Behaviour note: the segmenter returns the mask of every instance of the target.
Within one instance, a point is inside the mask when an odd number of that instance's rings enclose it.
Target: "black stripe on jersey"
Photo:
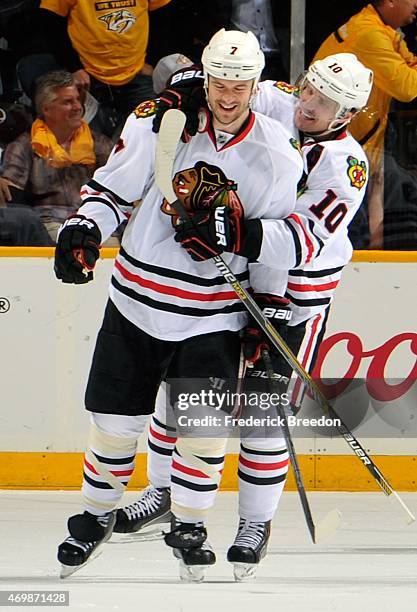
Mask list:
[[[91,478],[84,472],[83,475],[84,478],[87,483],[96,488],[103,489],[113,489],[114,487],[108,483],[106,482],[100,482],[96,481]],[[127,486],[128,481],[123,482],[119,480],[119,482],[125,486]]]
[[[83,197],[82,203],[83,205],[88,203],[91,202],[95,203],[98,202],[105,205],[110,208],[116,217],[116,219],[119,226],[122,221],[122,218],[116,206],[106,198],[92,195],[84,198]]]
[[[290,292],[286,292],[291,302],[298,306],[305,307],[309,307],[329,304],[331,300],[330,296],[326,298],[308,299],[298,299],[294,297]]]
[[[175,433],[176,433],[176,429],[160,422],[155,416],[152,416],[152,420],[156,423],[155,424],[161,428],[166,430],[167,431],[171,431]]]
[[[213,315],[234,313],[246,311],[246,309],[240,301],[222,308],[210,309],[211,310],[191,307],[183,307],[164,302],[160,302],[144,295],[136,293],[133,289],[123,286],[112,275],[111,283],[116,289],[126,296],[134,300],[157,310],[188,316],[208,317]]]
[[[321,253],[322,250],[324,246],[324,242],[318,237],[314,231],[316,225],[314,221],[310,219],[309,218],[308,223],[310,231],[317,241],[319,245],[319,249],[317,253],[316,253],[314,257],[318,257]]]
[[[93,179],[91,179],[87,182],[87,186],[97,191],[104,193],[108,193],[114,199],[116,203],[122,206],[132,206],[132,203],[127,201],[122,198],[105,186],[99,183]]]
[[[202,492],[214,491],[218,489],[216,484],[202,485],[192,482],[181,479],[174,475],[171,475],[171,482],[192,490]]]
[[[310,278],[319,278],[325,276],[329,276],[337,273],[341,271],[346,266],[341,266],[336,268],[330,269],[324,269],[316,271],[294,270],[289,271],[289,276],[300,276]]]
[[[107,464],[122,465],[126,464],[131,463],[135,460],[135,455],[130,457],[122,458],[113,458],[103,457],[95,453],[93,453],[94,455],[100,463]]]
[[[296,230],[293,226],[288,220],[284,219],[284,222],[290,230],[292,234],[294,242],[296,258],[295,266],[299,266],[301,262],[302,252],[302,248],[300,240],[298,234]]]
[[[270,485],[277,484],[283,482],[286,478],[287,473],[282,474],[278,476],[269,478],[257,477],[252,476],[245,473],[238,469],[238,477],[247,482],[257,485]]]
[[[138,268],[162,277],[172,278],[193,284],[208,287],[227,284],[229,283],[222,276],[217,276],[209,279],[196,276],[178,271],[165,268],[138,261],[126,252],[122,246],[120,249],[120,253],[129,263]],[[249,271],[245,271],[234,275],[240,282],[249,279]]]
[[[281,455],[287,453],[287,449],[274,450],[270,451],[261,450],[249,449],[245,447],[244,447],[242,443],[240,446],[242,451],[249,454],[265,456],[270,456]]]
[[[173,451],[174,450],[158,446],[152,443],[148,437],[148,445],[151,450],[158,454],[164,455],[167,456],[171,456]]]
[[[206,463],[209,464],[213,465],[220,464],[224,461],[224,456],[216,457],[203,457],[196,455],[197,458]],[[174,453],[177,457],[182,457],[180,453],[175,448]]]

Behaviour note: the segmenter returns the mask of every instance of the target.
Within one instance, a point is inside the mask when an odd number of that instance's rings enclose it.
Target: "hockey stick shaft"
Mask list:
[[[296,483],[297,488],[304,514],[306,521],[313,543],[316,543],[315,534],[315,527],[310,508],[296,454],[284,410],[279,401],[276,407],[287,448]],[[280,396],[278,385],[276,381],[270,356],[268,350],[264,349],[262,352],[262,356],[266,370],[271,393],[276,393]]]
[[[264,315],[250,295],[237,279],[222,257],[218,255],[212,259],[220,273],[231,286],[248,311],[275,348],[283,357],[300,379],[323,410],[334,420],[336,429],[345,440],[358,458],[368,470],[382,490],[388,496],[393,495],[407,515],[409,523],[416,519],[376,466],[365,450],[327,401],[317,384],[299,362],[274,327]],[[187,222],[190,218],[188,214],[180,200],[178,200],[172,186],[173,165],[177,146],[185,123],[185,114],[178,110],[173,109],[166,112],[161,123],[157,147],[155,175],[156,183],[164,196],[175,210],[181,219]]]

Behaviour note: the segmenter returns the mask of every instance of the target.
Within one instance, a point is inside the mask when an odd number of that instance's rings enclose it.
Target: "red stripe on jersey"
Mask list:
[[[224,146],[217,150],[217,141],[213,126],[210,122],[207,129],[208,135],[215,147],[217,151],[223,151],[229,148],[242,141],[248,134],[251,130],[255,122],[255,114],[252,112],[250,112],[248,123],[241,133],[231,138]]]
[[[273,470],[282,468],[288,466],[289,459],[280,462],[270,463],[263,463],[251,461],[241,456],[239,458],[239,463],[251,469],[262,471],[267,470]]]
[[[226,291],[209,294],[196,292],[180,289],[145,279],[140,276],[129,271],[118,261],[116,259],[115,266],[125,279],[136,283],[140,286],[157,292],[166,295],[170,295],[181,298],[190,300],[212,302],[210,301],[237,300],[235,291]]]
[[[293,213],[288,217],[294,220],[299,226],[301,229],[303,233],[308,253],[305,263],[309,263],[311,261],[314,250],[314,247],[312,242],[308,235],[304,226],[300,219],[297,215]]]
[[[101,196],[104,194],[101,192],[95,191],[83,190],[81,192],[80,190],[80,195],[86,195],[84,194],[92,195],[96,195]]]
[[[153,437],[167,443],[175,443],[177,439],[176,437],[169,437],[160,433],[156,431],[150,425],[149,430]]]
[[[208,475],[196,469],[193,469],[183,465],[174,460],[172,462],[172,468],[189,475],[201,478],[210,478]]]
[[[336,288],[340,281],[334,281],[332,282],[317,285],[307,284],[302,284],[302,285],[294,283],[288,282],[287,288],[299,292],[319,291],[323,291],[330,290]]]
[[[133,467],[132,469],[124,470],[110,470],[110,471],[113,475],[117,477],[124,476],[130,476],[133,472]],[[93,466],[94,465],[90,464],[85,458],[84,462],[86,466],[90,471],[96,475],[100,476],[100,475]]]

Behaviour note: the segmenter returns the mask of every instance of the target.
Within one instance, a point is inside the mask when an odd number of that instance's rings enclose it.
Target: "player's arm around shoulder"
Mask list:
[[[258,91],[253,104],[253,110],[269,117],[280,121],[289,128],[293,123],[293,119],[296,105],[298,101],[297,92],[297,88],[287,83],[280,81],[265,80],[258,84]]]
[[[304,169],[304,164],[299,141],[293,135],[281,122],[262,115],[258,116],[263,125],[265,139],[270,159],[270,175],[268,179],[270,185],[272,206],[268,218],[283,218],[290,214],[295,209],[299,182],[301,180]]]

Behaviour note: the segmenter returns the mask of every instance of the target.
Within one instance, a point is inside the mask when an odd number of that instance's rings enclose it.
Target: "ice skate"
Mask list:
[[[238,531],[233,544],[229,549],[227,555],[227,560],[234,564],[234,577],[237,582],[248,580],[254,578],[259,563],[266,554],[268,541],[270,536],[271,522],[253,522],[240,518],[239,523]]]
[[[172,515],[170,509],[171,501],[169,488],[157,488],[149,485],[142,493],[137,501],[120,509],[117,510],[116,521],[113,531],[116,533],[136,533],[140,531],[145,530],[143,537],[150,536],[152,540],[157,535],[162,538],[164,532],[160,529],[148,530],[144,529],[157,524],[166,523],[170,523]]]
[[[66,578],[86,565],[100,554],[102,546],[111,536],[116,517],[116,510],[101,516],[97,516],[87,512],[70,517],[68,521],[68,528],[71,536],[58,546],[58,559],[61,564],[61,569],[60,578]]]
[[[180,580],[186,582],[203,582],[207,567],[214,564],[216,560],[215,554],[207,540],[207,533],[203,523],[183,523],[175,522],[172,526],[172,531],[165,535],[165,541],[167,545],[173,547],[174,556],[179,559],[180,564],[179,566]]]

